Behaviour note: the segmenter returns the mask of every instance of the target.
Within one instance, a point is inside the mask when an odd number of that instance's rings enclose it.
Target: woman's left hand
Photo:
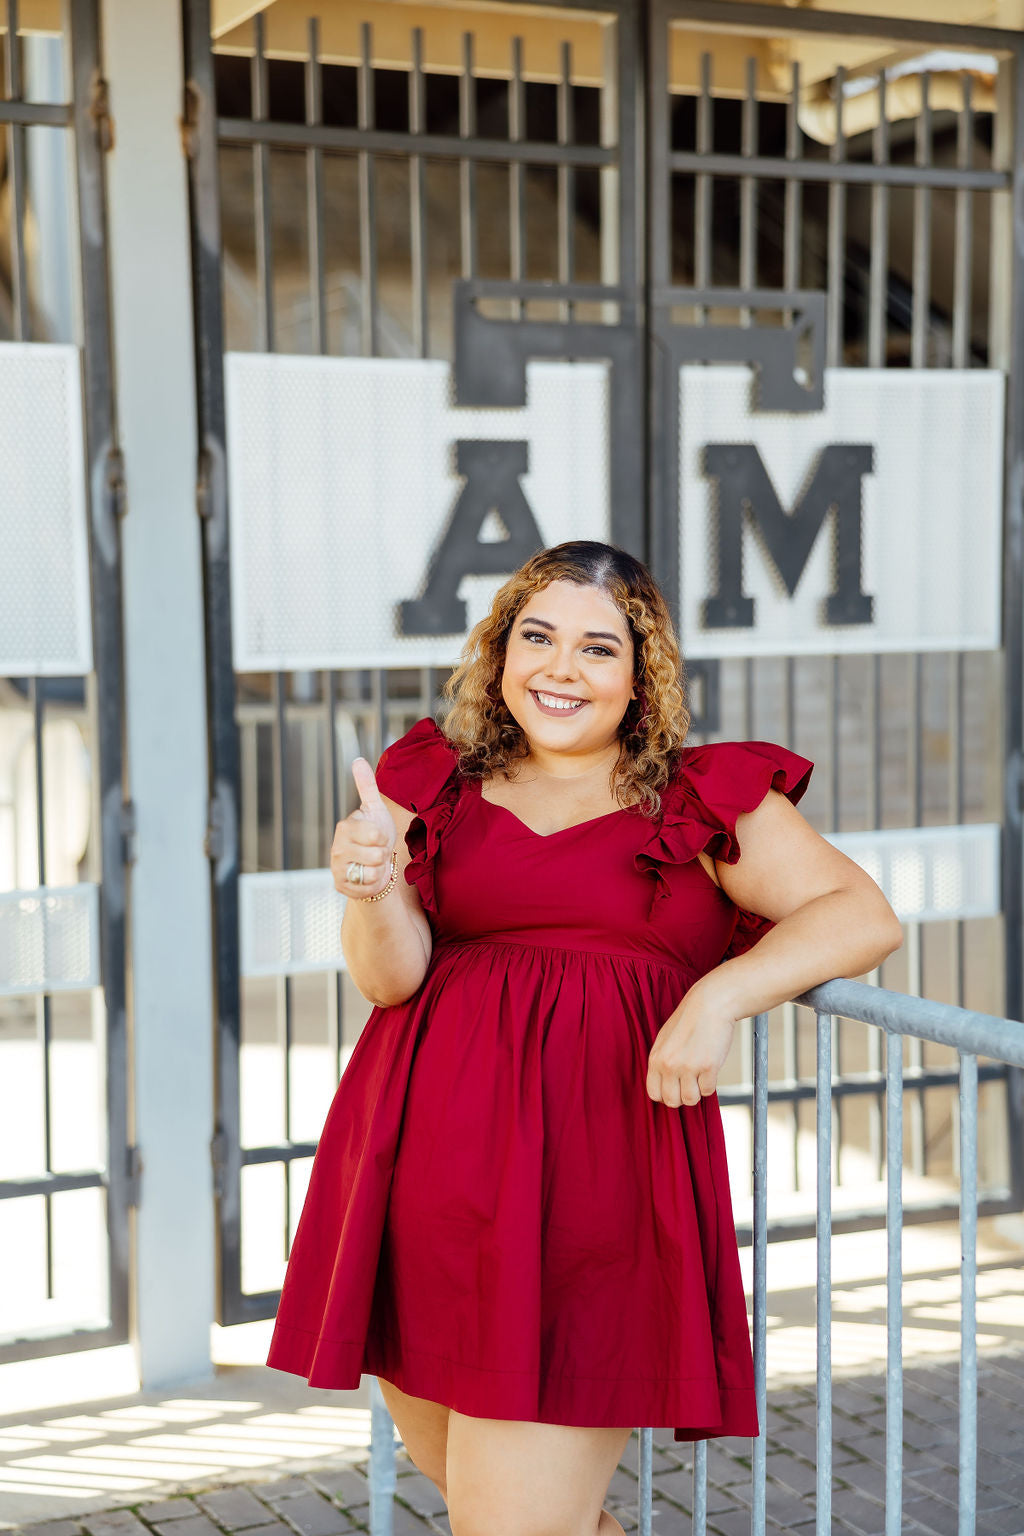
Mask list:
[[[731,1047],[736,1021],[712,986],[702,985],[706,978],[702,978],[691,986],[682,1001],[658,1032],[650,1052],[646,1088],[652,1100],[674,1107],[696,1105],[703,1096],[715,1093],[718,1075]]]

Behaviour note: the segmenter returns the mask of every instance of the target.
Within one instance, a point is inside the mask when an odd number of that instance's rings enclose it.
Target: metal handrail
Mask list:
[[[909,1035],[953,1047],[964,1053],[989,1056],[1011,1065],[1024,1067],[1024,1023],[896,992],[857,981],[839,978],[818,985],[793,1000],[817,1011],[872,1024],[901,1035]]]

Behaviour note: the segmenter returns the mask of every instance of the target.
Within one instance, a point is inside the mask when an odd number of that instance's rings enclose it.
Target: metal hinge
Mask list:
[[[109,449],[106,458],[106,487],[112,511],[117,519],[122,519],[127,511],[127,491],[125,473],[125,463],[123,451],[117,447]]]
[[[227,1163],[227,1137],[223,1131],[219,1131],[211,1138],[211,1158],[213,1169],[213,1191],[215,1198],[219,1199],[223,1197],[225,1190],[225,1178]]]
[[[134,1145],[127,1148],[126,1157],[126,1197],[127,1205],[131,1208],[136,1208],[140,1205],[141,1195],[141,1180],[143,1168],[143,1163],[140,1148]]]
[[[109,83],[97,70],[93,76],[91,84],[89,114],[92,120],[98,146],[102,152],[108,152],[114,147],[114,123],[110,110]]]
[[[185,84],[183,94],[183,109],[179,122],[179,126],[183,152],[187,159],[193,160],[197,157],[199,145],[199,122],[201,98],[199,88],[194,81],[188,80]]]
[[[223,856],[225,846],[224,827],[224,813],[222,804],[217,798],[208,800],[208,810],[207,825],[203,845],[206,858],[217,861]]]
[[[133,799],[121,803],[119,818],[119,830],[122,842],[122,862],[126,865],[133,864],[137,858],[137,824],[136,809]]]
[[[199,451],[197,466],[196,497],[196,508],[200,519],[208,519],[212,512],[212,491],[211,480],[212,458],[208,449],[204,448]]]

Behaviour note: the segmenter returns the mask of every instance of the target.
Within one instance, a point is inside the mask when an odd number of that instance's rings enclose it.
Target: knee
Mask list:
[[[566,1536],[570,1532],[576,1536],[577,1532],[554,1512],[503,1509],[494,1503],[475,1498],[469,1500],[457,1499],[447,1503],[452,1536]],[[584,1532],[580,1528],[578,1536],[596,1536],[596,1529]]]

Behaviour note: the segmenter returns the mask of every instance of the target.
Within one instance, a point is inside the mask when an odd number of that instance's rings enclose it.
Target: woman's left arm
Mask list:
[[[765,917],[775,924],[749,951],[725,961],[694,983],[659,1032],[651,1052],[647,1083],[649,1096],[668,1104],[691,1104],[715,1090],[718,1073],[729,1051],[735,1023],[776,1006],[829,979],[861,976],[902,946],[903,936],[899,920],[877,884],[856,863],[816,832],[783,793],[771,789],[758,807],[737,817],[736,836],[742,853],[735,864],[715,861],[722,888],[737,906]]]

